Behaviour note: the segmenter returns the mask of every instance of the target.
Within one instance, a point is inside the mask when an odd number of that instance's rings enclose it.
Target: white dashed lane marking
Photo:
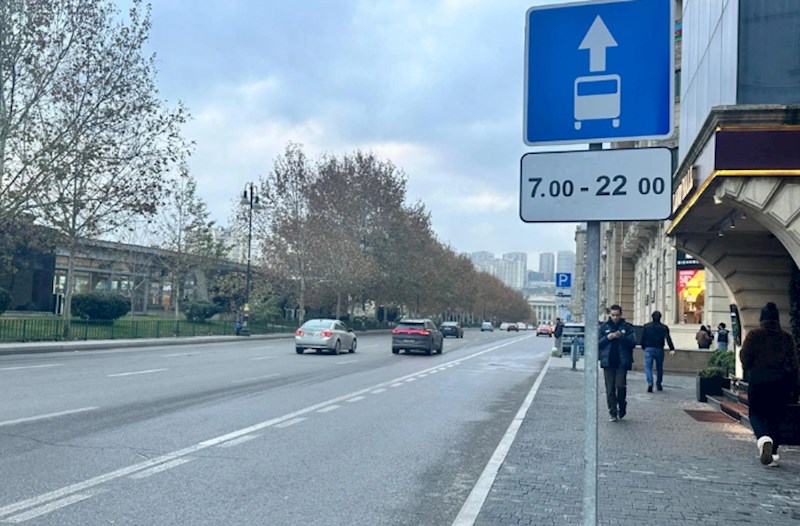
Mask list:
[[[148,374],[166,371],[169,369],[163,368],[161,369],[155,369],[139,371],[122,373],[107,375],[107,377],[120,377],[136,375]]]
[[[146,478],[153,475],[195,460],[195,457],[182,457],[169,462],[167,462],[139,472],[132,475],[128,478],[135,479],[139,479]]]
[[[95,410],[98,408],[96,407],[86,407],[77,409],[58,412],[22,418],[0,422],[0,426],[5,426],[53,418],[73,414]]]

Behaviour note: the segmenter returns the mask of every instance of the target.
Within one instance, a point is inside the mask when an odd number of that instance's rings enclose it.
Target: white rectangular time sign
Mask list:
[[[526,222],[572,222],[628,220],[660,220],[668,218],[671,212],[672,184],[672,155],[668,148],[636,148],[600,150],[530,153],[521,158],[520,203],[520,218]]]

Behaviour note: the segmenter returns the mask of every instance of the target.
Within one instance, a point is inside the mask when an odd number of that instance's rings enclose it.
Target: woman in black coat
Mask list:
[[[779,313],[775,304],[771,302],[761,309],[760,328],[748,332],[740,353],[740,358],[744,369],[749,372],[748,391],[749,416],[757,441],[760,461],[766,465],[777,466],[778,458],[778,448],[780,439],[779,426],[785,418],[787,405],[796,400],[799,364],[796,345],[791,335],[781,329],[779,322]]]

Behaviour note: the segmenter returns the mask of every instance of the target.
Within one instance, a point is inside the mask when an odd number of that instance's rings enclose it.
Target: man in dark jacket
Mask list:
[[[655,310],[652,314],[652,322],[648,323],[644,325],[640,344],[644,351],[645,363],[645,372],[648,385],[647,392],[653,393],[653,362],[655,361],[657,371],[656,384],[657,391],[663,391],[662,387],[664,356],[664,348],[665,340],[668,345],[670,350],[670,355],[674,355],[675,348],[669,332],[669,328],[665,324],[661,323],[661,313]]]
[[[553,335],[555,338],[555,347],[559,353],[563,352],[562,345],[562,337],[564,326],[563,322],[560,318],[556,318],[556,323],[555,327],[553,331]]]
[[[632,370],[633,358],[633,349],[636,345],[634,328],[622,318],[622,308],[618,305],[613,305],[609,310],[609,319],[599,328],[599,339],[598,343],[600,364],[603,369],[610,420],[614,423],[626,415],[626,381],[627,371]]]
[[[760,327],[749,331],[740,352],[740,357],[743,368],[748,374],[748,399],[750,423],[757,438],[760,463],[770,466],[778,466],[778,448],[780,444],[779,427],[786,415],[787,405],[795,401],[800,364],[796,346],[792,336],[781,328],[779,321],[779,312],[775,303],[769,302],[762,308],[760,316]]]

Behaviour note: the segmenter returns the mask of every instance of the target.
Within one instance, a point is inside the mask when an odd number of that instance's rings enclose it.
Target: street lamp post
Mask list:
[[[250,312],[249,300],[251,281],[251,253],[252,231],[252,222],[253,210],[258,204],[258,198],[254,184],[250,182],[246,184],[241,203],[248,206],[248,225],[247,248],[246,279],[243,311],[241,331],[238,333],[242,336],[250,336],[249,316]]]

